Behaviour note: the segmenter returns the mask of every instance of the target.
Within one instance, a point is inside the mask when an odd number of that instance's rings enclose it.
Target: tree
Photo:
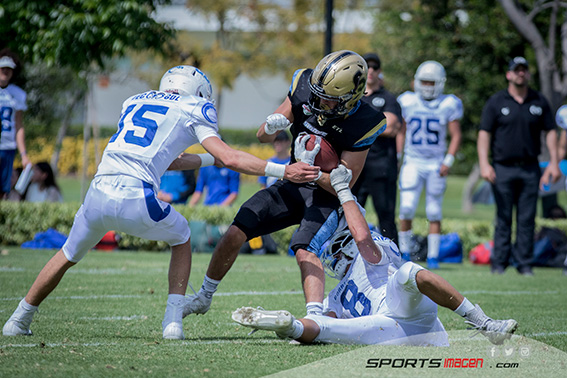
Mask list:
[[[54,97],[67,98],[69,102],[62,105],[67,106],[61,118],[62,123],[57,138],[57,145],[60,146],[70,119],[69,115],[80,99],[84,98],[88,90],[88,77],[94,73],[105,68],[110,58],[124,56],[130,51],[143,50],[153,50],[159,53],[168,51],[170,41],[175,32],[168,26],[156,22],[151,16],[157,5],[170,2],[166,0],[63,0],[56,2],[37,0],[22,1],[14,0],[3,0],[0,4],[0,46],[8,47],[19,54],[25,64],[32,67],[30,72],[36,86],[42,80],[52,85],[42,93],[35,92],[38,102],[50,103]],[[66,81],[73,86],[55,87],[59,78],[57,70],[67,75]],[[89,129],[85,123],[85,141],[90,137]],[[58,158],[54,155],[55,164]]]
[[[530,44],[535,53],[538,69],[540,88],[554,110],[558,109],[567,96],[567,3],[557,0],[541,0],[532,3],[531,10],[526,13],[529,8],[525,1],[498,0],[510,20],[519,32]],[[542,30],[547,30],[547,39],[543,35]]]

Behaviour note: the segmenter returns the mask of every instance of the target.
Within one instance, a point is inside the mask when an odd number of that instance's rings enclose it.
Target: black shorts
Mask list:
[[[295,253],[299,249],[305,249],[318,255],[324,243],[331,237],[338,227],[340,203],[336,197],[318,186],[309,184],[296,184],[286,180],[279,180],[271,186],[258,192],[242,205],[234,220],[233,224],[243,231],[248,239],[278,231],[293,225],[300,224],[297,230],[292,237],[290,247]]]

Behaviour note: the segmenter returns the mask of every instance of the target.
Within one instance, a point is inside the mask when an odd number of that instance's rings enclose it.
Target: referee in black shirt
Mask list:
[[[519,274],[533,276],[531,265],[533,253],[534,234],[538,195],[538,189],[558,180],[560,176],[557,155],[557,135],[551,110],[546,100],[541,93],[529,88],[530,73],[527,60],[522,57],[517,57],[510,61],[506,76],[509,87],[491,96],[483,108],[477,144],[481,177],[491,183],[495,197],[497,217],[494,236],[494,248],[491,260],[493,274],[502,274],[511,262],[510,257],[512,256]],[[542,130],[546,132],[546,142],[550,155],[550,162],[542,176],[537,157],[541,150],[540,139]],[[511,240],[512,214],[516,207],[516,243],[512,247]],[[488,158],[491,151],[491,162]]]

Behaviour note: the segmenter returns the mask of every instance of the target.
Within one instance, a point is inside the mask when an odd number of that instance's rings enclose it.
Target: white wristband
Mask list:
[[[285,169],[286,165],[282,164],[279,164],[271,162],[267,162],[266,166],[265,167],[265,175],[268,176],[272,177],[283,178],[285,173]]]
[[[204,154],[198,154],[201,160],[201,167],[211,166],[214,165],[215,159],[211,154],[207,153],[202,153]]]
[[[447,154],[444,158],[442,164],[450,168],[451,168],[454,163],[455,158],[453,155],[449,154]]]
[[[352,201],[355,199],[350,189],[343,189],[337,193],[337,196],[339,200],[341,205],[343,205],[345,202]]]

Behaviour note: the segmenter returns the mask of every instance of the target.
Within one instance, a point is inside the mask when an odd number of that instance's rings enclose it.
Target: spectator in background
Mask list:
[[[168,203],[179,204],[185,204],[190,195],[194,193],[196,183],[194,170],[186,170],[184,171],[166,171],[161,178],[160,189],[157,195],[157,198]]]
[[[49,163],[45,162],[39,162],[33,166],[33,172],[30,183],[23,195],[24,200],[28,202],[63,202],[62,194],[56,182],[53,171]]]
[[[415,251],[415,243],[412,230],[412,224],[423,187],[425,189],[426,215],[429,222],[427,264],[429,270],[438,268],[438,256],[440,247],[442,208],[443,199],[446,188],[447,176],[454,162],[454,157],[458,150],[461,140],[460,120],[463,116],[463,102],[454,94],[443,94],[446,77],[445,68],[437,61],[426,61],[419,66],[414,77],[415,92],[407,91],[398,97],[406,126],[403,164],[400,171],[400,210],[399,214],[400,220],[399,245],[404,259],[409,260],[411,252]],[[447,134],[450,135],[450,142],[447,147]]]
[[[0,52],[0,119],[1,123],[0,146],[0,199],[3,199],[10,191],[11,179],[16,149],[20,152],[23,167],[26,167],[30,162],[26,152],[24,127],[22,122],[23,112],[27,110],[26,99],[26,92],[12,82],[19,72],[21,67],[17,55],[12,52],[8,49],[2,49]]]
[[[276,136],[274,142],[272,143],[275,151],[275,155],[267,160],[278,164],[289,164],[290,160],[290,156],[291,140],[287,131],[284,130]],[[263,189],[270,186],[277,181],[277,178],[264,176],[262,176],[257,179]]]
[[[562,129],[559,141],[558,154],[558,162],[566,158],[567,148],[567,105],[562,105],[557,111],[555,119],[557,125]],[[567,178],[566,180],[566,189],[567,187]]]
[[[19,178],[22,173],[23,169],[19,167],[13,170],[11,178],[11,188],[10,192],[6,195],[5,199],[9,201],[18,202],[22,200],[22,194],[19,193],[15,188]]]
[[[363,170],[353,188],[353,192],[361,206],[365,206],[368,195],[372,196],[373,204],[378,217],[380,234],[391,239],[397,244],[398,233],[395,221],[395,213],[397,189],[398,164],[396,142],[396,136],[401,126],[402,115],[401,108],[394,95],[383,87],[383,83],[380,58],[375,53],[368,53],[363,56],[368,65],[368,71],[365,94],[362,98],[362,102],[367,102],[374,108],[383,113],[387,120],[387,128],[375,141],[369,150]]]
[[[217,206],[226,207],[232,205],[238,196],[240,179],[240,173],[231,170],[227,168],[219,168],[214,166],[200,168],[195,191],[190,200],[189,205],[194,206],[198,204],[206,187],[207,192],[203,204],[206,206]]]
[[[481,177],[491,183],[495,197],[497,217],[494,236],[494,249],[491,257],[492,273],[503,274],[513,255],[519,273],[526,276],[533,276],[531,264],[533,253],[535,223],[538,195],[538,189],[557,181],[560,176],[557,155],[557,136],[552,113],[547,101],[541,93],[529,88],[530,75],[528,61],[523,57],[516,57],[510,61],[506,76],[508,87],[491,96],[483,108],[477,145]],[[542,177],[538,159],[541,150],[540,139],[542,130],[546,132],[546,142],[550,155],[550,161]],[[512,227],[512,215],[516,207],[516,242],[513,247],[511,241]]]

